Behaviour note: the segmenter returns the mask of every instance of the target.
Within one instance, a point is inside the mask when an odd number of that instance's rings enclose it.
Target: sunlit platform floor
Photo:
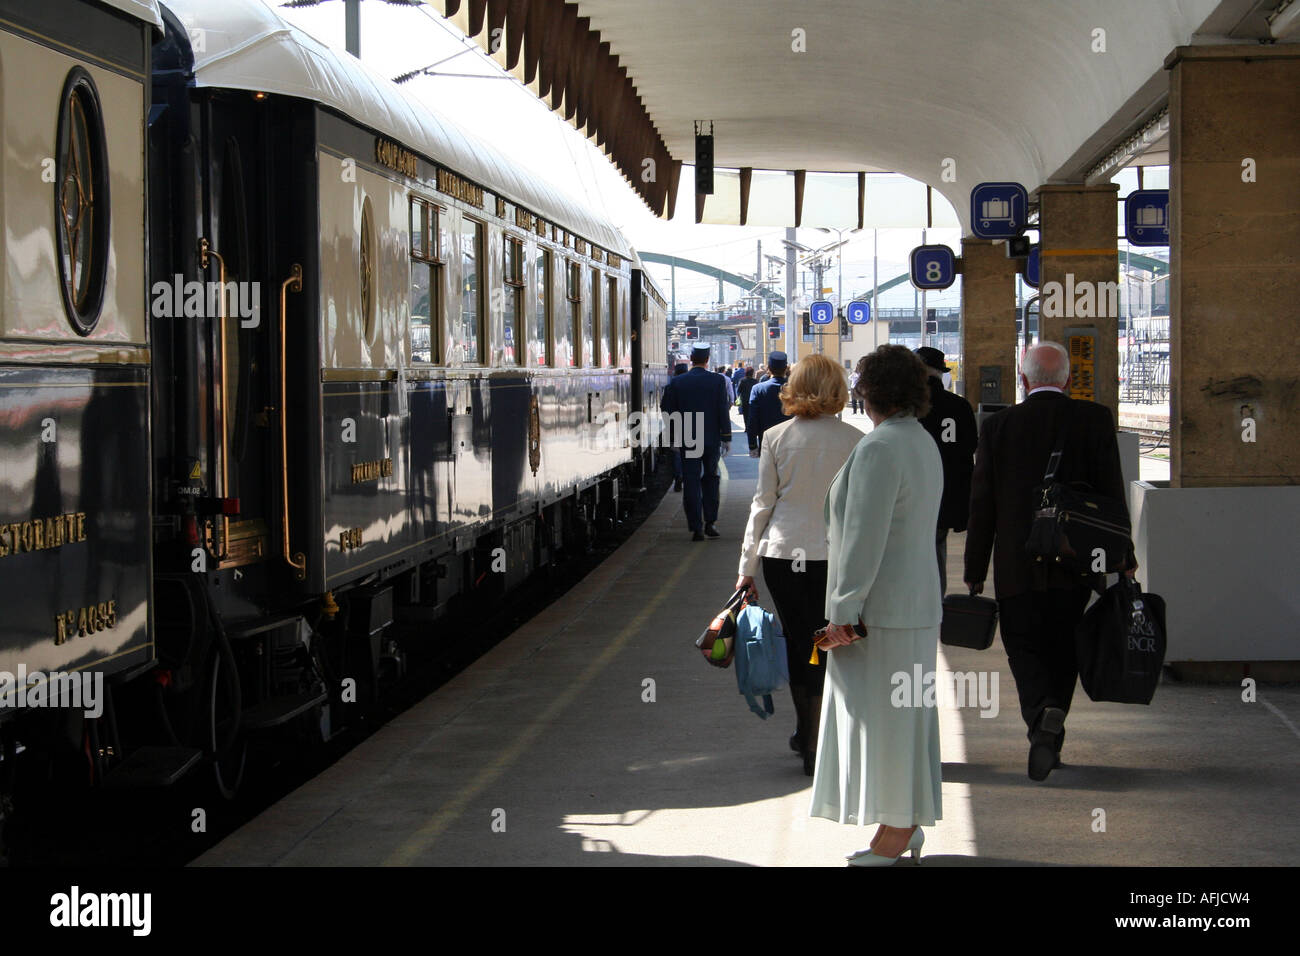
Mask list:
[[[672,493],[630,540],[587,579],[466,671],[201,857],[197,865],[606,865],[711,864],[843,866],[843,855],[866,844],[872,831],[808,818],[810,779],[786,743],[795,725],[788,693],[778,695],[775,718],[761,722],[738,695],[733,671],[708,667],[691,643],[730,592],[757,470],[739,440],[726,464],[718,540],[691,542],[677,495]],[[998,676],[998,709],[942,706],[943,819],[926,834],[924,865],[1290,865],[1296,862],[1300,831],[1295,812],[1300,775],[1300,687],[1261,687],[1256,703],[1243,702],[1239,687],[1163,683],[1150,707],[1094,704],[1078,689],[1067,726],[1064,766],[1037,784],[1026,775],[1027,742],[1001,641],[985,652],[941,648],[940,669]],[[960,588],[963,535],[950,540],[949,587]]]

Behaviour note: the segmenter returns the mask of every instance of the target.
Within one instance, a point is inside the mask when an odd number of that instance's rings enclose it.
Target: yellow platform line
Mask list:
[[[1095,248],[1091,249],[1053,249],[1049,250],[1045,249],[1040,250],[1040,256],[1088,256],[1117,255],[1119,251],[1115,248]]]
[[[416,858],[430,847],[455,819],[459,817],[479,795],[496,781],[536,740],[549,726],[624,648],[633,635],[643,628],[658,611],[663,601],[670,597],[703,550],[693,547],[637,615],[623,627],[600,655],[591,661],[555,700],[525,728],[523,732],[446,805],[435,814],[383,862],[385,866],[414,866]],[[719,505],[724,501],[729,478],[724,460],[719,459],[720,478]]]

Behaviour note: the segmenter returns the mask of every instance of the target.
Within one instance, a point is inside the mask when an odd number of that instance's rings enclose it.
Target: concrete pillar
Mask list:
[[[1109,183],[1093,186],[1078,184],[1048,184],[1038,188],[1040,236],[1040,338],[1068,345],[1066,329],[1091,329],[1096,344],[1092,361],[1092,387],[1089,391],[1085,378],[1086,364],[1076,365],[1070,393],[1075,397],[1087,398],[1108,406],[1117,420],[1119,395],[1118,371],[1119,286],[1118,281],[1118,185]]]
[[[1300,324],[1300,106],[1300,48],[1282,45],[1179,47],[1170,56],[1171,212],[1171,484],[1175,487],[1219,487],[1300,484],[1300,366],[1295,353]],[[1254,420],[1253,436],[1242,420]]]
[[[980,402],[1012,404],[1016,399],[1016,336],[1015,277],[1019,268],[1019,260],[1007,258],[1005,243],[971,238],[962,238],[962,324],[961,393],[976,409]],[[981,387],[981,381],[997,377],[996,387]]]

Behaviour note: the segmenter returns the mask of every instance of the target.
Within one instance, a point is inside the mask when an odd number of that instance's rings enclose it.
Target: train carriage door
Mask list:
[[[265,104],[250,95],[216,93],[206,102],[202,194],[203,211],[199,267],[207,286],[211,380],[211,486],[221,505],[208,530],[209,551],[224,569],[264,561],[274,549],[274,509],[268,491],[278,456],[270,436],[275,432],[278,395],[272,340],[275,329],[272,278],[267,268],[272,217],[268,215],[269,152],[265,142]]]

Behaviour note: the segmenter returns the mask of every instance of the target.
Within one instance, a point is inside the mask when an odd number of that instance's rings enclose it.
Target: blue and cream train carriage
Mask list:
[[[0,353],[5,528],[0,524],[0,588],[20,627],[0,623],[2,666],[149,668],[146,680],[125,680],[116,696],[157,699],[115,723],[111,749],[97,724],[96,775],[165,784],[205,757],[227,792],[238,785],[246,737],[286,724],[310,724],[325,736],[357,710],[347,688],[373,698],[381,671],[402,666],[387,630],[395,620],[426,621],[428,640],[440,639],[436,620],[455,597],[471,593],[499,597],[611,518],[654,459],[628,422],[657,405],[666,372],[663,301],[619,232],[360,64],[290,27],[260,1],[89,4],[58,0],[117,30],[120,62],[110,69],[99,46],[78,67],[73,50],[51,50],[2,3],[6,144],[3,208],[7,230]],[[79,186],[23,188],[48,153],[63,184],[83,154],[102,181],[82,232],[57,198]],[[85,143],[56,141],[79,68],[90,78]],[[77,309],[79,288],[104,286],[94,322]],[[40,423],[54,417],[59,439],[42,444]],[[62,544],[40,548],[33,545],[62,529]],[[90,633],[73,638],[84,607]],[[25,62],[39,55],[63,72]],[[33,89],[11,87],[16,70]]]

